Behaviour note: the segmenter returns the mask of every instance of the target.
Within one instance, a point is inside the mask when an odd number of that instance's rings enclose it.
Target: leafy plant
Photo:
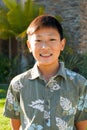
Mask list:
[[[10,64],[8,58],[2,55],[0,57],[0,83],[4,83],[2,82],[7,81],[7,76],[8,78]],[[4,57],[4,58],[3,59],[3,57]]]
[[[0,83],[9,83],[9,82],[13,77],[19,73],[20,73],[20,69],[19,71],[20,68],[18,63],[21,63],[17,61],[20,59],[18,58],[20,57],[15,57],[14,59],[10,60],[9,59],[9,58],[3,55],[0,55]]]
[[[25,3],[23,5],[22,1],[18,3],[17,2],[16,0],[3,0],[4,6],[1,6],[0,9],[0,38],[4,39],[8,39],[10,37],[14,37],[12,36],[17,37],[24,38],[26,35],[26,29],[32,20],[37,16],[43,13],[44,12],[44,8],[43,7],[36,4],[31,0],[27,0],[23,2]]]

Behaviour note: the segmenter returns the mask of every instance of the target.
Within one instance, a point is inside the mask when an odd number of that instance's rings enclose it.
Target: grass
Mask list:
[[[5,101],[6,94],[7,90],[7,86],[0,86],[0,130],[11,130],[10,123],[10,122],[9,118],[4,117],[3,114]]]

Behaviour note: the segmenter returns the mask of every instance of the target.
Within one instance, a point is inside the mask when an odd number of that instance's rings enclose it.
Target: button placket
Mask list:
[[[50,98],[49,87],[48,89],[46,85],[44,93],[44,125],[45,129],[50,130]]]

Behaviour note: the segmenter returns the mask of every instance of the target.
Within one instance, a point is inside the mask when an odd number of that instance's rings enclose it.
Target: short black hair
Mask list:
[[[51,15],[45,14],[46,15],[41,15],[37,17],[32,21],[27,30],[27,34],[30,35],[34,34],[33,33],[41,28],[46,27],[51,27],[56,29],[60,35],[60,38],[62,41],[63,37],[63,29],[60,23],[55,17]]]

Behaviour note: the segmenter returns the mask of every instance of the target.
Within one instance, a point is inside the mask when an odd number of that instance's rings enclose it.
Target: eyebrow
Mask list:
[[[42,37],[43,35],[54,36],[56,36],[51,33],[47,33],[45,34],[37,34],[37,37]]]

